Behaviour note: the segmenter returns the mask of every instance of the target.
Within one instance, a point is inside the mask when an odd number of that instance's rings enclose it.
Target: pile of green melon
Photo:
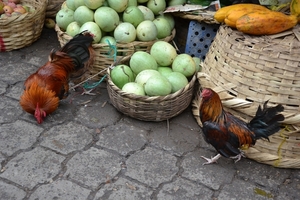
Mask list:
[[[171,14],[162,14],[168,5],[172,5],[177,2],[173,0],[93,0],[66,0],[61,7],[56,16],[56,23],[60,29],[72,37],[86,29],[94,35],[94,43],[106,43],[110,44],[123,43],[129,43],[135,41],[141,41],[145,42],[164,38],[171,35],[174,25],[174,19]]]
[[[176,50],[170,43],[163,41],[158,41],[154,43],[149,52],[138,51],[133,54],[127,64],[119,64],[112,69],[110,73],[110,77],[113,83],[120,89],[125,92],[137,95],[150,96],[164,96],[178,91],[188,85],[190,80],[194,74],[200,70],[200,59],[186,54],[177,54]]]

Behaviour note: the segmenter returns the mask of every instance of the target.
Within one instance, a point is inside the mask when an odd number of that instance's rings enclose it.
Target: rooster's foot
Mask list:
[[[234,160],[235,164],[236,163],[241,160],[242,157],[245,157],[244,153],[242,151],[241,153],[235,156],[231,157],[230,158]]]
[[[217,163],[217,161],[221,156],[222,155],[218,154],[217,155],[211,158],[210,159],[203,156],[200,157],[204,159],[208,162],[203,163],[203,165],[212,164],[213,163]]]

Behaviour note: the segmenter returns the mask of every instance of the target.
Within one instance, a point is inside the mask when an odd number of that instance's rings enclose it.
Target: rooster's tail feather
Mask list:
[[[272,107],[267,107],[267,105],[268,101],[266,101],[263,106],[263,108],[262,109],[260,105],[258,108],[255,117],[250,121],[249,125],[255,134],[255,139],[259,139],[262,138],[268,139],[268,136],[272,135],[280,130],[280,124],[279,122],[284,120],[285,119],[283,115],[278,113],[283,112],[284,108],[280,103],[276,106]]]
[[[77,71],[81,69],[85,68],[86,63],[92,64],[90,63],[93,59],[93,54],[92,50],[91,45],[93,41],[93,36],[89,33],[86,31],[80,33],[75,36],[67,43],[62,47],[60,51],[67,53],[72,59],[75,66],[74,70]]]

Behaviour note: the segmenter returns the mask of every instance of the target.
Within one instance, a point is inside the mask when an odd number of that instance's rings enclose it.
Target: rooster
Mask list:
[[[263,138],[269,140],[268,136],[272,135],[280,130],[280,126],[279,122],[284,120],[284,116],[280,114],[285,108],[280,104],[274,107],[267,107],[268,100],[264,103],[262,108],[259,106],[253,119],[248,123],[241,120],[230,113],[224,110],[219,95],[211,89],[205,88],[201,94],[202,98],[199,109],[200,113],[200,119],[203,125],[202,130],[206,142],[212,145],[217,150],[218,154],[214,157],[210,159],[202,156],[207,162],[203,164],[215,163],[222,156],[234,159],[237,163],[243,156],[244,158],[243,152],[240,151],[240,147],[244,146],[251,146],[256,144],[256,140]]]
[[[84,31],[73,38],[58,51],[52,51],[49,56],[49,61],[28,77],[24,83],[24,91],[20,99],[20,105],[27,113],[33,114],[39,124],[42,123],[46,116],[50,114],[56,110],[59,104],[59,101],[67,97],[69,89],[69,80],[80,77],[85,72],[87,67],[93,63],[94,57],[94,52],[91,46],[93,39],[93,35],[85,31]]]

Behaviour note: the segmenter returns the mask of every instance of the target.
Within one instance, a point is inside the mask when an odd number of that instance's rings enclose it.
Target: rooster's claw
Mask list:
[[[210,159],[203,156],[200,157],[204,159],[208,162],[206,162],[201,165],[213,164],[211,163],[217,163],[217,161],[221,156],[222,155],[218,154],[217,155],[211,158]]]

